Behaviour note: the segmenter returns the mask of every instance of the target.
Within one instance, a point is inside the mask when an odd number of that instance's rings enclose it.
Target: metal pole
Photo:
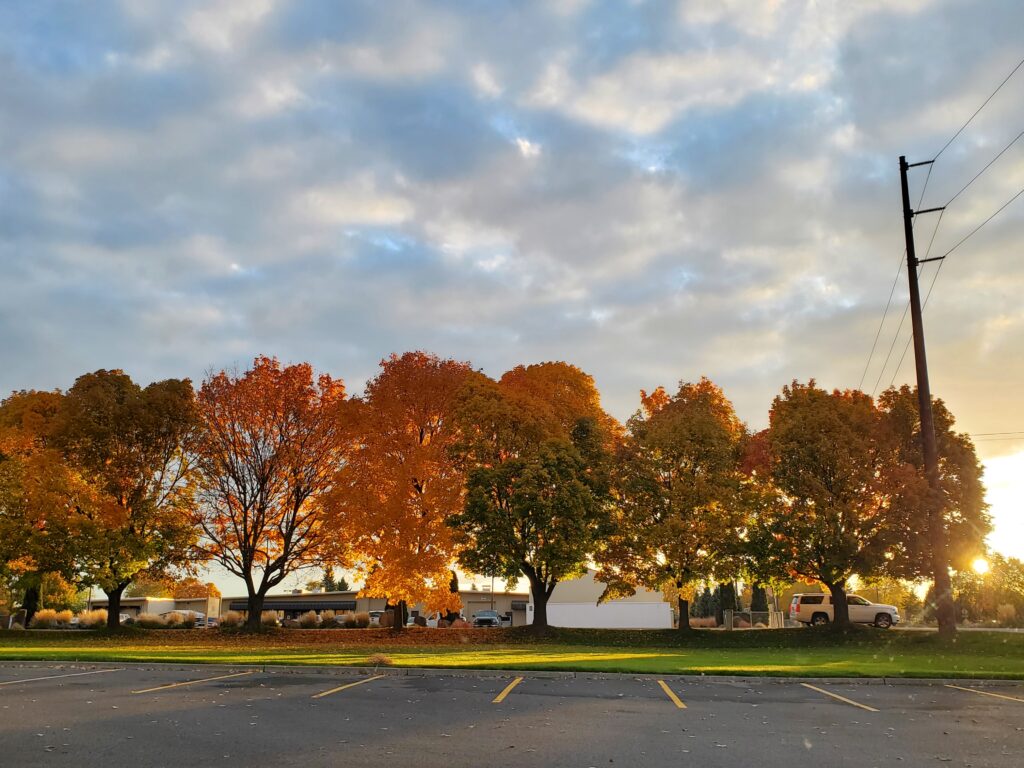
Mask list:
[[[931,493],[927,503],[927,511],[937,617],[940,634],[953,635],[956,631],[955,609],[952,598],[945,528],[942,510],[939,470],[926,355],[921,302],[917,269],[919,264],[916,254],[913,229],[913,218],[915,214],[910,202],[907,172],[910,167],[904,156],[900,156],[901,187],[904,215],[904,227],[907,252],[908,274],[920,420],[920,427],[925,473]]]

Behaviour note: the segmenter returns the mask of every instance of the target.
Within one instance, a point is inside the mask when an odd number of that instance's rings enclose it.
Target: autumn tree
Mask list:
[[[186,449],[197,425],[194,393],[189,381],[172,379],[140,387],[120,370],[102,370],[81,376],[67,392],[54,425],[52,442],[93,490],[95,498],[91,506],[80,510],[85,519],[79,523],[88,545],[78,557],[83,578],[101,588],[108,597],[108,628],[119,627],[120,599],[135,576],[185,564],[197,532],[188,513],[191,496],[189,456]]]
[[[521,575],[529,580],[534,606],[533,626],[542,632],[547,626],[547,602],[559,582],[583,574],[587,563],[609,532],[610,519],[608,502],[610,459],[618,434],[617,425],[602,409],[592,378],[574,366],[556,362],[512,369],[496,383],[481,377],[469,382],[460,399],[459,418],[464,427],[464,442],[459,448],[468,470],[466,503],[461,512],[449,521],[461,546],[460,563],[473,572],[499,575],[514,584]]]
[[[150,576],[146,574],[139,574],[125,591],[124,597],[155,597],[162,598],[171,596],[173,591],[173,579],[166,575]]]
[[[86,483],[67,465],[61,453],[52,447],[51,433],[64,396],[58,392],[23,392],[15,392],[0,404],[0,573],[13,590],[23,595],[21,602],[30,620],[40,604],[43,581],[47,574],[57,574],[65,580],[74,581],[77,576],[77,552],[85,542],[77,528],[77,519],[82,508],[91,504],[93,495]]]
[[[217,598],[221,596],[219,588],[212,582],[204,582],[193,576],[187,576],[172,582],[171,596],[176,599],[207,598]]]
[[[347,560],[363,580],[362,595],[383,597],[397,606],[394,628],[401,629],[407,604],[423,603],[431,610],[446,611],[460,609],[459,597],[448,590],[449,575],[457,551],[446,520],[462,506],[465,478],[451,451],[461,437],[452,413],[456,397],[473,372],[468,364],[420,352],[410,352],[382,361],[380,374],[367,384],[364,397],[352,399],[347,408],[351,424],[351,448],[337,476],[329,504],[332,530],[339,559]]]
[[[985,549],[985,538],[992,528],[985,501],[981,466],[969,436],[954,431],[955,419],[941,399],[933,398],[932,406],[939,467],[939,492],[937,496],[929,488],[923,464],[917,390],[905,385],[900,388],[891,388],[881,395],[878,403],[887,426],[897,441],[897,461],[910,471],[904,473],[904,486],[895,494],[893,505],[901,513],[895,518],[900,530],[897,554],[888,563],[887,569],[893,576],[915,579],[938,576],[936,584],[948,584],[948,566],[963,572]],[[952,604],[952,595],[946,592],[947,612]],[[940,532],[933,531],[933,520],[941,526]],[[931,514],[931,505],[937,506],[937,513]],[[941,593],[935,600],[941,603]]]
[[[247,627],[258,629],[266,593],[297,569],[317,563],[324,541],[323,498],[332,489],[345,444],[342,415],[345,394],[342,382],[324,374],[315,379],[310,364],[283,366],[275,359],[259,356],[244,374],[220,372],[205,379],[197,399],[201,425],[195,451],[199,475],[193,518],[203,532],[195,550],[202,557],[210,558],[244,581],[247,592]]]
[[[697,383],[681,383],[676,395],[670,396],[660,387],[650,394],[641,392],[642,409],[627,424],[630,436],[620,451],[616,484],[616,529],[600,559],[599,579],[608,584],[607,597],[634,593],[637,586],[670,591],[676,596],[680,630],[689,629],[688,589],[695,581],[734,575],[739,564],[739,530],[742,525],[742,477],[739,465],[745,429],[721,389],[705,377]]]
[[[823,391],[813,382],[788,385],[773,402],[767,436],[766,466],[761,478],[779,491],[751,516],[748,537],[762,572],[822,582],[832,595],[835,625],[848,627],[847,582],[854,573],[867,578],[880,572],[899,549],[899,514],[891,504],[894,489],[901,488],[907,477],[894,462],[895,441],[870,397],[859,391]]]

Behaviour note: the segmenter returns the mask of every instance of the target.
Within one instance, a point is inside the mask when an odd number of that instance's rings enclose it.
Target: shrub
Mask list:
[[[279,624],[278,616],[276,611],[266,610],[261,613],[261,624],[266,627],[277,627]]]
[[[451,628],[467,628],[471,626],[467,620],[461,618],[454,619],[451,623]]]
[[[137,618],[137,625],[143,628],[150,629],[159,629],[166,628],[167,624],[166,620],[162,617],[158,615],[145,613],[146,614],[140,614]]]
[[[366,666],[372,666],[376,667],[383,666],[393,666],[393,661],[389,656],[380,653],[376,653],[367,658]]]
[[[326,610],[321,613],[321,625],[325,627],[331,627],[335,626],[335,619],[336,615],[333,610]]]
[[[71,610],[63,610],[57,612],[56,616],[58,624],[66,626],[70,625],[74,615]]]
[[[316,628],[319,624],[319,620],[315,611],[310,610],[299,616],[298,621],[299,627],[306,629]]]
[[[229,611],[220,619],[220,626],[226,628],[235,628],[241,626],[244,622],[244,617],[242,613],[235,611]]]
[[[169,628],[178,628],[189,629],[194,628],[196,619],[195,613],[189,612],[181,612],[175,611],[168,614],[166,618],[166,626]]]
[[[370,624],[370,617],[368,612],[359,612],[354,614],[353,613],[357,628],[368,628]]]
[[[689,622],[689,626],[692,628],[714,628],[718,626],[715,617],[690,617]]]
[[[1012,625],[1015,621],[1017,617],[1016,607],[1011,603],[997,605],[997,618],[999,622],[1004,625]]]
[[[52,609],[39,609],[33,616],[30,622],[30,627],[37,629],[47,629],[54,628],[58,623],[58,612]]]
[[[101,628],[106,625],[108,615],[106,609],[97,609],[93,610],[86,610],[82,611],[78,614],[79,620],[79,627],[85,629],[92,629]]]
[[[348,629],[353,629],[358,627],[358,625],[354,612],[346,612],[335,618],[338,625]]]

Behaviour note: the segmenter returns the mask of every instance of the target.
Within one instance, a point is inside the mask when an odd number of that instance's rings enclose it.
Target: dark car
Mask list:
[[[502,624],[502,618],[496,610],[482,610],[473,614],[473,627],[500,627]]]

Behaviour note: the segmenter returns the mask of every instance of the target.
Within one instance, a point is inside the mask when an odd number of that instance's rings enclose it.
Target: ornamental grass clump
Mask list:
[[[220,620],[220,626],[223,628],[236,628],[240,626],[244,623],[244,617],[242,613],[235,611],[228,611]]]
[[[195,614],[188,612],[181,612],[175,611],[168,614],[166,618],[166,627],[174,629],[180,628],[183,629],[189,629],[194,628],[196,619]]]
[[[37,629],[49,629],[66,627],[70,625],[74,614],[69,610],[57,611],[53,609],[41,609],[35,613],[30,624],[31,627]]]
[[[307,629],[317,628],[320,622],[315,611],[310,610],[299,616],[298,621],[300,628]]]
[[[260,620],[262,625],[265,627],[275,627],[279,626],[279,622],[277,612],[268,610],[262,612]]]
[[[166,628],[167,622],[163,617],[155,614],[143,613],[137,617],[136,625],[145,629],[161,629]]]
[[[79,627],[83,629],[98,629],[106,626],[108,613],[105,609],[97,609],[93,610],[83,610],[78,614],[79,622]]]

